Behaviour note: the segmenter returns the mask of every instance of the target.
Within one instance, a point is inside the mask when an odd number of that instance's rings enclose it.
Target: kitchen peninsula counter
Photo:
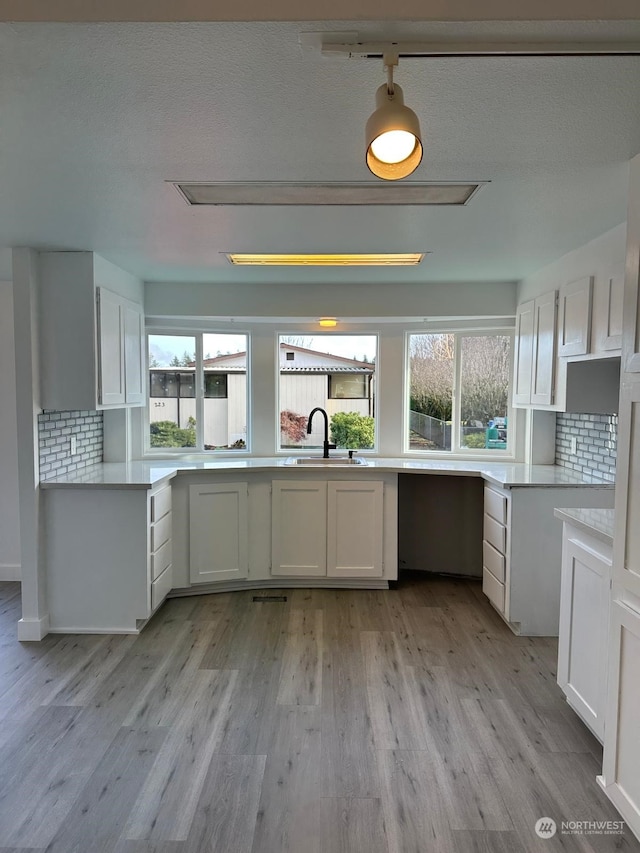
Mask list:
[[[584,476],[561,466],[551,465],[528,465],[521,463],[461,460],[431,460],[402,457],[365,457],[368,464],[359,466],[321,465],[308,466],[287,464],[287,457],[247,457],[236,459],[227,457],[223,459],[199,460],[164,459],[100,464],[41,481],[41,489],[153,489],[170,480],[182,472],[193,474],[200,472],[207,475],[232,472],[284,471],[297,472],[313,470],[325,473],[331,471],[342,477],[346,472],[399,473],[479,477],[490,483],[505,488],[547,487],[556,488],[586,486],[614,489],[613,483]]]

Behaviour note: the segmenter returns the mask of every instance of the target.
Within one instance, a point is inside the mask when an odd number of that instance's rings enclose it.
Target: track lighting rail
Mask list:
[[[640,42],[593,42],[501,42],[489,43],[467,42],[372,42],[337,44],[321,44],[320,49],[322,56],[336,58],[341,57],[351,59],[383,59],[386,54],[393,53],[399,58],[416,59],[447,57],[455,58],[476,57],[546,57],[627,56],[631,57],[640,56]]]

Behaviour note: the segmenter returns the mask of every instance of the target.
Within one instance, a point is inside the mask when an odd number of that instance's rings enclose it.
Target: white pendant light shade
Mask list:
[[[404,178],[413,173],[421,162],[423,151],[419,122],[415,113],[405,105],[402,89],[398,84],[393,83],[391,89],[386,82],[376,91],[376,109],[366,123],[366,158],[367,166],[374,175],[385,180],[396,180]]]

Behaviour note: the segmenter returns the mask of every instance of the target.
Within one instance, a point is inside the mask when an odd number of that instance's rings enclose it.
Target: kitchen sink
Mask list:
[[[332,456],[328,458],[324,458],[320,456],[311,456],[307,457],[288,457],[285,462],[286,465],[332,465],[341,466],[358,465],[363,466],[370,465],[368,461],[361,457],[348,457]]]

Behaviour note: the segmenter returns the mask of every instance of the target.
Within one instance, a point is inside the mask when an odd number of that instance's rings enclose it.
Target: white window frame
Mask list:
[[[405,331],[404,389],[405,413],[404,424],[403,453],[408,455],[432,458],[436,457],[448,459],[480,459],[485,460],[514,459],[516,448],[516,412],[512,404],[513,363],[514,351],[514,331],[513,327],[499,328],[489,328],[459,329],[414,329]],[[507,448],[503,450],[463,447],[460,442],[461,410],[461,353],[462,339],[468,337],[485,337],[488,336],[510,337],[511,341],[509,367]],[[454,336],[454,376],[452,396],[451,443],[451,450],[422,450],[410,447],[410,401],[411,369],[410,346],[411,337],[426,334],[449,334]]]
[[[251,395],[250,391],[251,335],[249,330],[232,328],[203,328],[199,324],[197,328],[164,326],[159,328],[147,327],[145,333],[145,363],[146,379],[145,404],[143,408],[142,427],[143,457],[152,458],[156,457],[191,456],[195,454],[208,458],[218,458],[224,456],[240,457],[251,455],[251,412],[250,405]],[[153,448],[150,443],[149,392],[149,337],[162,335],[195,338],[195,377],[196,447]],[[246,370],[246,436],[244,449],[205,450],[204,445],[204,361],[203,337],[208,334],[245,335],[247,343]]]
[[[379,330],[373,330],[366,327],[338,332],[324,332],[302,326],[298,329],[291,329],[276,331],[274,340],[275,352],[276,419],[275,428],[275,457],[289,457],[308,454],[311,449],[316,455],[318,448],[301,447],[297,448],[282,448],[281,443],[280,420],[281,405],[280,370],[280,339],[285,336],[308,335],[331,338],[344,337],[364,337],[375,338],[376,343],[375,368],[371,384],[375,408],[374,421],[374,446],[370,448],[358,449],[358,455],[378,455],[380,443],[379,426],[379,389],[380,341],[381,335]],[[332,399],[328,397],[328,381],[327,384],[327,400]],[[365,398],[346,398],[356,400]],[[329,425],[329,440],[330,438],[330,423]],[[334,455],[339,451],[332,451]],[[331,416],[328,412],[330,422]]]

